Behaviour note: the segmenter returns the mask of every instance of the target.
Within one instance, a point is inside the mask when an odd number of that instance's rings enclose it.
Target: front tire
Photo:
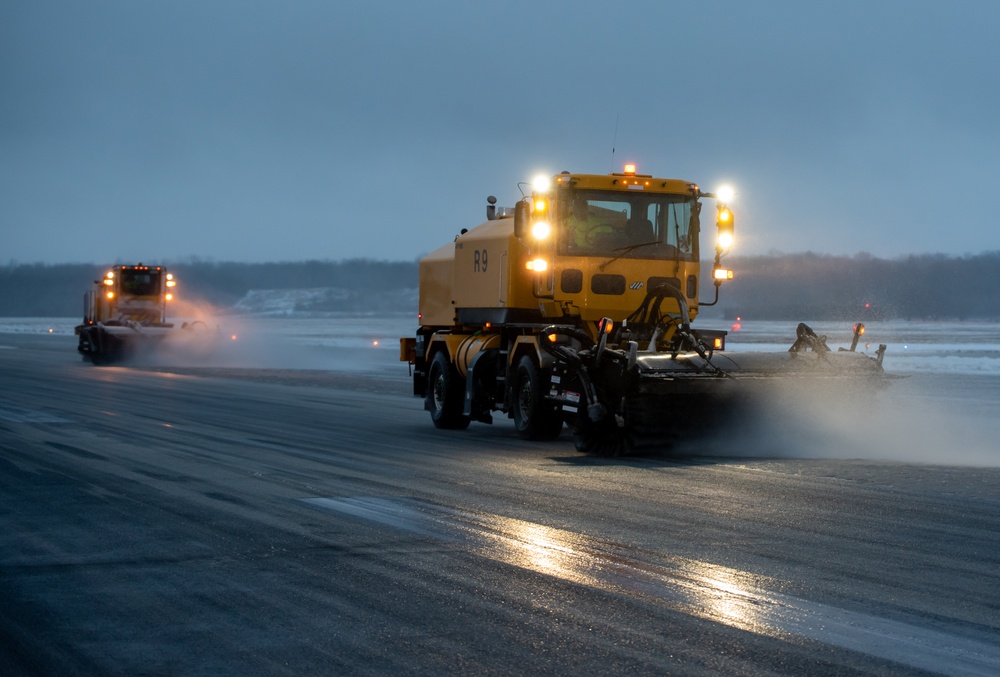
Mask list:
[[[515,427],[523,438],[534,440],[552,440],[559,436],[563,423],[560,411],[551,405],[546,399],[550,384],[532,358],[526,355],[521,358],[515,369],[511,397],[511,405]]]
[[[634,439],[627,429],[618,426],[614,418],[610,420],[595,422],[588,421],[573,430],[574,445],[578,452],[593,456],[604,457],[611,457],[628,456],[635,451]]]
[[[462,381],[457,371],[444,352],[437,352],[431,362],[428,374],[428,388],[424,407],[430,411],[433,423],[438,429],[466,429],[470,422],[470,417],[463,415],[464,391]]]

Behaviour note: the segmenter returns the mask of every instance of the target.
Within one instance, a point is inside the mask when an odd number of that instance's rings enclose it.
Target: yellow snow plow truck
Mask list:
[[[646,446],[667,446],[686,435],[715,426],[740,404],[753,396],[754,384],[792,377],[809,377],[850,383],[882,381],[882,345],[874,357],[856,351],[859,324],[850,350],[831,351],[823,338],[801,323],[789,351],[726,353],[726,331],[691,327],[700,307],[718,303],[720,286],[734,276],[721,262],[733,244],[734,216],[724,195],[702,192],[695,183],[640,174],[631,165],[621,173],[598,175],[567,173],[539,181],[513,209],[497,207],[495,197],[488,197],[487,222],[466,231],[420,260],[419,319],[416,336],[401,339],[401,358],[413,367],[413,394],[422,398],[437,428],[464,429],[471,421],[492,422],[493,411],[505,412],[525,438],[552,439],[568,424],[579,451],[601,455],[621,455]],[[702,199],[715,201],[716,238],[714,264],[706,284],[700,260]],[[715,288],[712,302],[699,300],[704,287]]]
[[[96,365],[109,364],[120,361],[141,351],[147,351],[176,331],[173,324],[166,321],[166,307],[174,298],[177,281],[163,266],[147,266],[140,263],[136,265],[115,265],[107,271],[102,279],[94,281],[94,287],[85,293],[83,323],[75,327],[74,333],[79,337],[78,350],[84,358]],[[182,325],[182,330],[203,328],[203,322]]]

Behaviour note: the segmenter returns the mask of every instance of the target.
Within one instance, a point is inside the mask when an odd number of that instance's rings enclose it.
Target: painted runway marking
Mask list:
[[[410,499],[356,497],[348,498],[308,498],[299,500],[316,508],[369,520],[424,536],[461,544],[480,556],[588,586],[654,598],[680,610],[733,627],[773,637],[797,636],[925,670],[965,676],[989,676],[1000,674],[1000,646],[907,623],[840,608],[770,591],[761,586],[761,578],[743,571],[659,553],[639,553],[620,545],[563,530],[491,514],[464,511]]]

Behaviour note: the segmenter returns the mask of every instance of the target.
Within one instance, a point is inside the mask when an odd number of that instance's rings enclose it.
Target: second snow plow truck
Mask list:
[[[563,173],[538,183],[512,210],[499,208],[490,196],[486,221],[420,260],[419,327],[415,337],[401,339],[401,359],[413,365],[413,394],[422,398],[437,428],[465,429],[471,421],[492,422],[492,411],[505,412],[523,437],[551,440],[568,424],[579,451],[601,455],[625,454],[643,446],[666,446],[692,431],[711,428],[742,403],[752,402],[756,386],[790,377],[868,385],[883,381],[882,345],[874,357],[855,350],[862,325],[857,325],[851,350],[833,351],[803,323],[789,351],[726,353],[726,331],[692,328],[700,306],[716,304],[720,285],[734,275],[721,264],[733,241],[734,216],[725,199],[686,181],[641,175],[628,165],[624,172],[605,175]],[[717,238],[714,263],[708,282],[715,289],[712,302],[699,301],[706,283],[700,266],[702,199],[715,200]]]
[[[166,306],[175,299],[176,279],[162,266],[139,265],[115,265],[108,270],[102,279],[94,281],[93,288],[85,293],[83,323],[75,327],[74,333],[79,337],[78,350],[85,360],[97,365],[105,365],[121,361],[138,353],[148,352],[155,346],[177,335],[178,330],[173,323],[167,321]],[[204,322],[197,320],[193,322],[184,322],[180,328],[187,334],[206,330]]]

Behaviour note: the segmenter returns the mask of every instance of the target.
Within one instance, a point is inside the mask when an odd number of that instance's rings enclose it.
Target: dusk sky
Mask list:
[[[487,194],[510,206],[520,197],[517,183],[561,171],[607,173],[633,161],[642,173],[694,181],[708,191],[726,182],[736,189],[737,254],[812,252],[894,258],[915,253],[975,254],[1000,250],[1000,228],[992,203],[1000,178],[1000,2],[629,2],[395,2],[198,0],[82,2],[11,0],[0,4],[0,264],[216,261],[291,261],[358,258],[413,260],[484,220]]]

